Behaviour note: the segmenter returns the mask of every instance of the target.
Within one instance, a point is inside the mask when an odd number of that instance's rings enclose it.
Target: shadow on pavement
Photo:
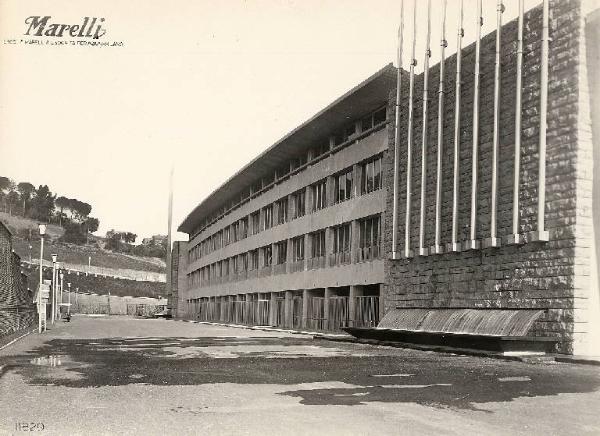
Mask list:
[[[168,386],[198,385],[216,383],[283,385],[281,395],[299,398],[302,405],[358,405],[370,402],[406,402],[438,407],[479,410],[475,405],[490,402],[505,402],[521,397],[549,396],[564,393],[580,393],[596,391],[600,385],[599,369],[591,367],[580,367],[566,364],[536,365],[446,354],[335,343],[304,338],[242,337],[210,337],[192,338],[170,337],[149,337],[145,338],[77,339],[54,339],[25,354],[0,361],[0,377],[9,372],[17,372],[29,385],[49,385],[79,388],[141,384]],[[335,387],[301,385],[302,389],[285,390],[285,386],[324,382]]]

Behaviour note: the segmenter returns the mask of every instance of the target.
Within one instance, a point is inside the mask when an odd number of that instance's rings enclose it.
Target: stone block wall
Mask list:
[[[580,92],[585,68],[584,19],[578,0],[550,1],[550,45],[546,181],[545,226],[550,233],[550,242],[531,242],[527,237],[524,245],[507,245],[505,238],[512,233],[512,207],[514,159],[515,91],[517,21],[508,22],[502,29],[499,156],[498,175],[498,237],[503,238],[501,247],[386,261],[385,310],[397,307],[539,308],[547,310],[534,327],[533,334],[560,337],[559,352],[578,352],[573,346],[590,331],[588,311],[590,299],[589,228],[591,224],[591,143],[584,138],[585,126],[579,116],[589,97]],[[520,177],[520,234],[536,231],[538,167],[539,113],[542,6],[526,12],[523,67],[521,172]],[[483,37],[481,44],[480,123],[478,174],[477,240],[490,237],[490,219],[494,98],[495,32]],[[458,238],[462,243],[470,239],[473,103],[475,48],[473,44],[463,49],[461,108]],[[446,62],[443,156],[441,242],[445,245],[451,242],[456,56],[451,56]],[[430,92],[429,96],[425,242],[426,247],[434,246],[439,64],[430,69]],[[415,91],[411,231],[411,249],[418,251],[421,174],[421,147],[423,74],[415,79]],[[403,250],[405,229],[407,116],[408,108],[408,74],[402,84],[398,228],[399,251]],[[389,150],[385,157],[385,178],[388,190],[384,227],[385,252],[391,253],[394,133],[392,124],[389,129]],[[393,118],[396,92],[391,94],[390,109]]]
[[[11,335],[20,330],[26,329],[32,325],[36,318],[37,311],[33,301],[33,295],[27,290],[27,279],[25,275],[21,273],[21,266],[19,256],[12,252],[12,238],[10,233],[4,225],[0,222],[0,338]]]

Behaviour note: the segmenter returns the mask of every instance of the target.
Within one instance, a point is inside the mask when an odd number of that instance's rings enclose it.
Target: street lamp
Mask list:
[[[57,299],[56,278],[56,277],[57,254],[51,254],[52,262],[53,266],[52,275],[52,324],[54,324],[56,316],[56,303]]]
[[[38,332],[41,333],[42,331],[42,315],[41,311],[42,301],[42,294],[43,272],[43,257],[44,237],[46,230],[46,224],[39,224],[40,243],[40,263],[39,278],[38,301]]]
[[[70,316],[70,312],[71,298],[71,283],[69,282],[67,283],[69,291],[68,298],[68,307],[67,311],[69,317]]]

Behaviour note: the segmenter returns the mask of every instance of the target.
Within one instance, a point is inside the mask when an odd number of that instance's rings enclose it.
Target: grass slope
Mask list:
[[[59,261],[87,266],[89,256],[93,266],[117,269],[128,269],[164,273],[166,269],[164,261],[154,258],[148,258],[126,254],[110,252],[101,248],[98,244],[81,246],[72,244],[62,243],[56,241],[64,232],[61,227],[54,225],[48,225],[47,234],[44,245],[44,259],[51,261],[51,254],[58,254]],[[13,250],[24,260],[29,260],[30,256],[34,259],[39,259],[40,242],[34,240],[31,244],[32,248],[30,253],[28,241],[17,236],[17,232],[23,229],[32,229],[32,234],[38,234],[37,221],[21,217],[10,216],[0,211],[0,220],[13,232]]]

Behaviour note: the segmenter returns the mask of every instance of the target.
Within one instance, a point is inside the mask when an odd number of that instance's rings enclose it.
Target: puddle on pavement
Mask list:
[[[31,360],[30,363],[34,365],[42,366],[53,367],[61,366],[63,362],[62,360],[62,356],[54,356],[50,355],[52,356],[37,357]]]
[[[501,382],[527,382],[531,381],[531,378],[527,376],[517,376],[515,377],[506,377],[498,378],[498,381]]]
[[[415,375],[416,374],[410,374],[398,373],[396,374],[372,374],[371,377],[411,377]]]
[[[73,361],[70,356],[62,355],[48,355],[34,358],[28,361],[29,363],[35,366],[48,367],[54,367],[67,368],[87,366],[86,364],[81,363]]]

